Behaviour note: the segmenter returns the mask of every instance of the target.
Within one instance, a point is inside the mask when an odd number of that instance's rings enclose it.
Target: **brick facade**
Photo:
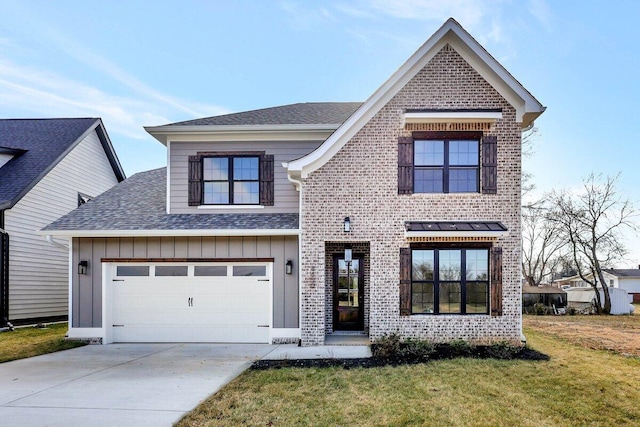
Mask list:
[[[303,181],[302,189],[301,224],[302,314],[301,333],[303,345],[322,345],[326,333],[331,331],[331,304],[327,295],[331,293],[332,280],[331,269],[327,262],[339,242],[368,242],[370,260],[368,267],[367,300],[366,305],[370,338],[374,340],[388,333],[398,332],[404,336],[427,338],[438,341],[457,339],[476,340],[506,339],[519,340],[521,335],[520,278],[521,124],[516,122],[515,109],[451,47],[447,45],[396,94],[333,158]],[[510,234],[494,243],[503,248],[503,315],[498,317],[450,315],[417,315],[400,317],[399,312],[399,249],[410,245],[404,234],[404,222],[410,220],[454,221],[487,220],[503,222]],[[484,132],[498,137],[498,192],[494,195],[475,193],[398,195],[398,136],[411,136],[411,129],[403,126],[403,114],[406,109],[502,109],[502,118]],[[351,233],[343,232],[343,219],[348,216],[351,220]]]

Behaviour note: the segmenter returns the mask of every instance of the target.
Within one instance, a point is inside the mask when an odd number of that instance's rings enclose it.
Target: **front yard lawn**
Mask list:
[[[364,369],[320,368],[287,368],[267,370],[249,370],[204,402],[176,426],[407,426],[430,425],[465,426],[600,426],[640,424],[640,386],[638,382],[640,359],[586,348],[538,330],[525,329],[531,347],[550,356],[550,361],[513,361],[462,359],[429,362],[424,364]]]
[[[0,333],[0,363],[39,355],[77,347],[85,344],[75,341],[65,341],[64,338],[68,328],[67,323],[61,323],[57,324],[51,324],[44,328],[26,327],[22,328],[18,328],[14,331],[4,332]]]

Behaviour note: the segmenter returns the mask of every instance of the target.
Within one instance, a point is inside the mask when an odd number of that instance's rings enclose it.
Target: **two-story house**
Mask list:
[[[67,319],[69,292],[69,251],[65,241],[52,240],[48,242],[37,233],[41,228],[126,179],[101,118],[51,118],[46,119],[0,119],[0,327],[8,323],[21,324]]]
[[[307,345],[319,345],[331,334],[363,334],[374,340],[388,333],[446,341],[454,339],[521,340],[520,226],[521,136],[545,108],[456,22],[451,18],[364,103],[313,103],[289,105],[145,128],[167,148],[167,168],[136,174],[92,202],[46,227],[42,233],[71,239],[72,254],[71,266],[79,272],[72,278],[71,337],[100,339],[104,342],[134,341],[297,342]]]

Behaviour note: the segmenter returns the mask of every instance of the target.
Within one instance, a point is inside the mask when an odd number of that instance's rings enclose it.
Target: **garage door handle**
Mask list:
[[[188,306],[192,307],[193,305],[193,299],[194,298],[190,297],[188,299]]]
[[[257,327],[262,328],[267,328],[270,326],[268,325],[257,325]]]

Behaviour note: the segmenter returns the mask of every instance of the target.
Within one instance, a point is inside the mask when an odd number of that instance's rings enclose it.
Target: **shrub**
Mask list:
[[[457,340],[454,340],[448,343],[450,353],[450,357],[468,357],[474,354],[475,346],[467,341],[460,339]]]
[[[400,351],[400,347],[401,339],[399,335],[395,333],[388,335],[385,335],[380,338],[371,346],[372,356],[379,359],[388,359],[398,357]]]
[[[501,359],[506,360],[515,358],[522,350],[523,347],[511,343],[507,341],[500,341],[500,342],[489,345],[486,348],[486,356],[490,358]]]
[[[547,307],[542,303],[538,303],[534,304],[534,311],[536,315],[546,315],[547,313]]]
[[[436,351],[435,345],[429,341],[409,338],[408,340],[401,344],[400,353],[399,355],[404,358],[417,361],[425,361],[429,360]]]

